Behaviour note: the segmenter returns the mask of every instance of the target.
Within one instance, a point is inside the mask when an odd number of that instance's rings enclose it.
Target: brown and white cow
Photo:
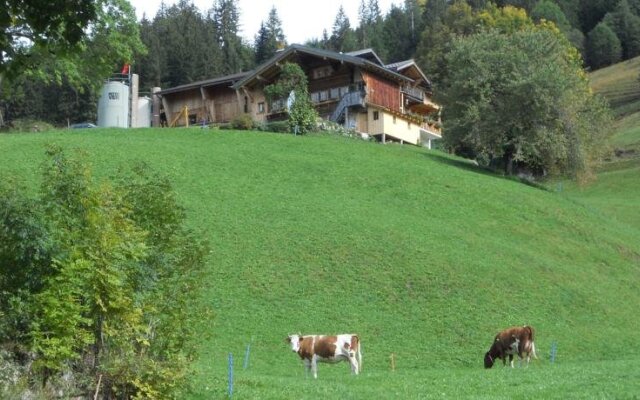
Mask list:
[[[292,351],[297,353],[304,362],[306,371],[312,370],[314,378],[317,378],[317,362],[334,363],[342,361],[349,361],[352,373],[359,374],[362,368],[361,346],[358,335],[352,334],[341,334],[333,336],[319,335],[288,335],[286,342],[290,344]]]
[[[503,365],[506,365],[506,358],[509,357],[510,366],[514,368],[513,357],[516,353],[521,359],[525,356],[528,366],[531,356],[537,359],[535,351],[534,336],[534,331],[532,327],[527,326],[521,327],[510,327],[498,333],[495,337],[491,347],[484,357],[484,364],[485,368],[491,368],[497,359],[503,359]]]

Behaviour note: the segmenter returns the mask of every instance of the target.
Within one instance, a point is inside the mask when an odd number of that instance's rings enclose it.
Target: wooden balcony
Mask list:
[[[427,93],[423,89],[404,85],[401,90],[403,94],[405,110],[421,114],[431,114],[440,110],[440,106],[433,102],[431,100]]]

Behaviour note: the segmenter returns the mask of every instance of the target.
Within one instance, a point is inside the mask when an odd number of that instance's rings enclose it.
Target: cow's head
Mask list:
[[[488,369],[492,367],[494,363],[494,360],[490,353],[491,352],[487,352],[484,357],[484,367]]]
[[[298,352],[298,351],[300,347],[300,341],[302,340],[302,336],[299,334],[292,334],[294,335],[290,335],[286,338],[286,342],[290,345],[293,352]]]

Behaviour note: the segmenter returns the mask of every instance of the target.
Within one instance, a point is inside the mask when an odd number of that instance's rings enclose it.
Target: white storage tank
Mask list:
[[[137,119],[135,127],[151,127],[151,111],[152,113],[151,99],[147,97],[140,97],[138,100],[138,112]]]
[[[112,127],[129,128],[129,86],[121,82],[113,81],[109,81],[103,86],[100,99],[98,105],[97,125],[101,127]]]

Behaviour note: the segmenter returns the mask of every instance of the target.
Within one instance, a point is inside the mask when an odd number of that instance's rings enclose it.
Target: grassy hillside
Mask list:
[[[565,185],[566,195],[588,206],[601,211],[610,217],[640,229],[640,158],[640,57],[593,72],[590,76],[591,84],[594,91],[606,97],[609,101],[616,117],[610,144],[613,153],[610,159],[602,165],[598,172],[598,177],[595,182],[584,187],[579,187],[571,183]]]
[[[609,102],[616,117],[616,122],[614,126],[614,135],[612,139],[612,144],[619,149],[634,149],[640,153],[640,56],[633,59],[598,70],[588,75],[594,92],[605,97]]]
[[[105,176],[122,164],[141,158],[171,177],[194,226],[204,230],[212,243],[211,268],[212,291],[204,298],[216,311],[214,332],[203,332],[202,354],[196,365],[194,398],[221,398],[225,390],[228,352],[235,354],[237,398],[456,398],[609,397],[621,398],[640,391],[640,371],[629,366],[640,360],[637,306],[640,302],[640,229],[611,219],[605,214],[560,195],[487,174],[444,154],[408,146],[382,145],[335,137],[316,136],[298,137],[263,133],[212,131],[195,129],[97,130],[0,136],[0,175],[15,174],[34,186],[46,141],[88,150],[99,175]],[[303,366],[283,343],[287,333],[358,332],[363,339],[364,375],[356,379],[348,375],[346,366],[320,365],[318,382],[303,379]],[[513,324],[530,324],[536,328],[539,359],[529,370],[482,369],[482,357],[497,330]],[[548,356],[552,341],[558,343],[558,362],[550,366]],[[251,344],[249,370],[241,368],[247,344]],[[397,371],[389,371],[391,353],[396,357]]]

